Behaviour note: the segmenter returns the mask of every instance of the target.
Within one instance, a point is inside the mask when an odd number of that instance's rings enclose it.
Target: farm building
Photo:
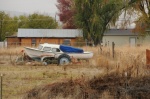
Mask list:
[[[83,37],[83,35],[82,30],[76,29],[18,29],[18,34],[15,36],[13,36],[7,37],[7,45],[8,47],[13,46],[35,46],[39,44],[40,43],[45,43],[62,44],[71,45],[75,45],[79,39],[77,38]],[[147,43],[150,42],[150,36],[140,36],[136,33],[134,33],[132,29],[108,29],[104,34],[103,41],[102,41],[104,46],[107,45],[111,45],[112,42],[114,42],[116,46],[128,45],[133,46],[139,46]],[[86,42],[81,42],[84,43]]]
[[[83,34],[81,30],[77,29],[18,29],[18,33],[17,36],[13,36],[7,37],[7,41],[8,47],[13,46],[35,46],[39,44],[40,43],[46,43],[61,44],[72,45],[76,43],[74,42],[76,42],[78,38],[82,37],[82,33]]]

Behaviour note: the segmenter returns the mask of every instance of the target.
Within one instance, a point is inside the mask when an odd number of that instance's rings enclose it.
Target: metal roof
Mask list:
[[[111,29],[107,30],[104,34],[104,36],[137,36],[138,34],[139,33],[135,33],[134,34],[133,29]]]
[[[68,37],[73,38],[78,37],[82,37],[83,35],[82,30],[78,29],[18,29],[18,33],[17,37],[58,37],[56,38],[61,37],[59,38]]]
[[[81,29],[18,29],[18,33],[17,37],[51,37],[62,38],[66,37],[71,38],[79,37],[83,37],[83,33]],[[133,33],[133,30],[131,29],[111,29],[107,30],[104,34],[104,36],[137,36],[138,33]]]

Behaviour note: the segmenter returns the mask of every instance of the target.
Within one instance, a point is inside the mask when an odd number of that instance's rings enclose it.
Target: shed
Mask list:
[[[74,43],[78,40],[76,39],[83,36],[82,34],[82,30],[76,29],[18,29],[18,32],[16,37],[7,37],[7,42],[10,44],[14,43],[16,44],[20,44],[22,46],[35,46],[39,44],[40,43],[45,43],[60,44],[71,45],[76,44]]]

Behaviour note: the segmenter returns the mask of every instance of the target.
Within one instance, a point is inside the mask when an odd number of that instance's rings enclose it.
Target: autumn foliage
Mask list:
[[[57,0],[58,4],[56,5],[59,11],[58,15],[60,19],[60,20],[63,24],[63,28],[66,29],[72,29],[76,28],[73,21],[73,16],[75,12],[72,6],[73,4],[72,5],[73,1],[74,0]]]

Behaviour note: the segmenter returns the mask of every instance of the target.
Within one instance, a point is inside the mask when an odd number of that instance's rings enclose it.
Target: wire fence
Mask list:
[[[45,42],[41,43],[30,43],[26,42],[28,43],[13,42],[0,42],[0,48],[4,48],[17,47],[22,47],[26,46],[31,47],[38,47],[39,45],[40,44],[47,43]],[[82,42],[76,42],[64,43],[52,42],[48,42],[50,44],[58,44],[63,45],[74,46],[78,47],[89,46],[93,46],[93,44],[92,43]]]

